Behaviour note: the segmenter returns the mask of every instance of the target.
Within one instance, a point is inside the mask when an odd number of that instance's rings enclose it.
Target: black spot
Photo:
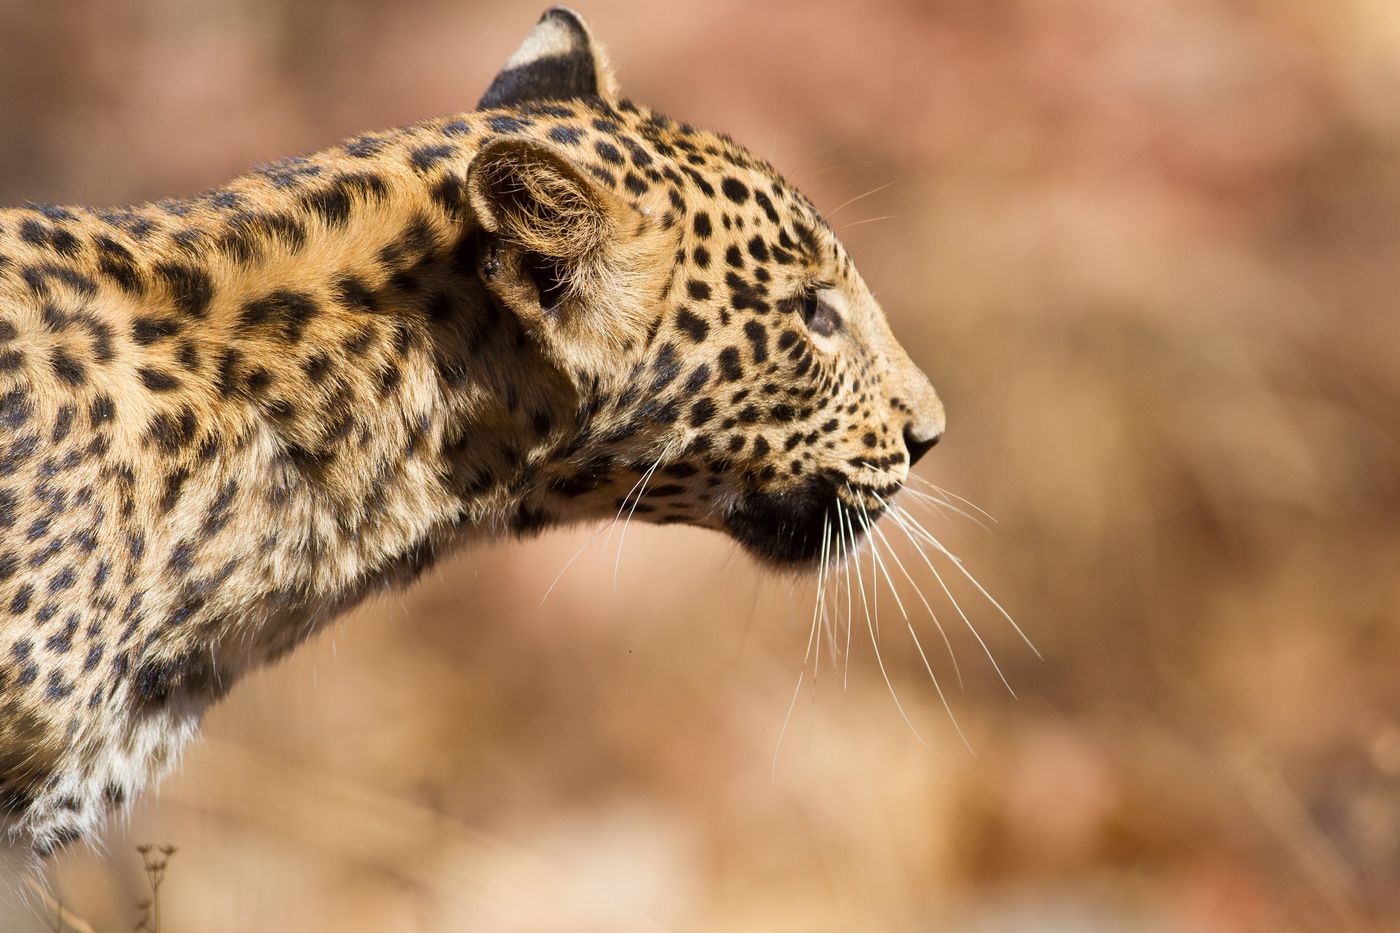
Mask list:
[[[681,308],[677,314],[676,321],[678,327],[692,340],[697,343],[703,342],[708,334],[710,325],[704,320],[686,308]]]
[[[667,386],[680,374],[680,360],[674,344],[666,343],[659,350],[652,364],[653,369],[656,375],[651,385],[650,392],[654,395],[662,390]]]
[[[516,132],[534,124],[532,121],[510,116],[491,116],[486,121],[491,130],[497,133],[506,134]]]
[[[153,270],[164,281],[171,294],[172,300],[177,310],[196,317],[202,317],[206,312],[213,296],[213,283],[208,273],[203,270],[185,264],[165,262],[157,264]]]
[[[114,402],[110,396],[103,394],[94,399],[89,408],[89,415],[91,423],[94,428],[99,427],[113,420],[115,416],[115,407]]]
[[[770,222],[775,224],[779,222],[780,218],[774,206],[766,193],[760,190],[755,190],[754,195],[755,201],[762,209]]]
[[[625,161],[624,157],[618,149],[610,143],[599,139],[595,144],[595,150],[602,159],[606,162],[613,165],[623,165]]]
[[[181,324],[178,320],[171,318],[143,317],[135,318],[132,328],[132,338],[139,345],[149,345],[161,339],[178,334],[181,328]]]
[[[348,274],[339,278],[335,284],[335,293],[337,301],[348,309],[367,312],[375,311],[377,303],[374,294],[363,279],[356,275]]]
[[[86,369],[84,365],[72,356],[63,348],[54,349],[51,359],[51,364],[56,376],[65,383],[72,386],[83,385],[86,381]]]
[[[434,186],[431,193],[433,200],[449,215],[458,215],[464,212],[467,203],[466,186],[462,179],[457,174],[447,173]]]
[[[550,139],[556,142],[568,145],[572,145],[577,144],[582,137],[582,132],[574,127],[560,126],[555,126],[550,130],[548,135]]]
[[[172,391],[179,388],[181,383],[175,376],[164,370],[148,367],[140,367],[137,372],[142,383],[150,390],[160,392]]]
[[[382,198],[387,194],[388,188],[383,179],[371,173],[362,172],[341,175],[328,186],[302,196],[301,203],[306,209],[321,218],[328,226],[335,227],[344,225],[348,219],[356,196]]]
[[[367,135],[358,137],[345,144],[343,148],[350,156],[357,158],[369,158],[377,154],[383,148],[383,140]]]
[[[316,303],[310,296],[303,293],[286,290],[277,290],[262,298],[249,301],[244,305],[239,322],[240,329],[251,330],[267,325],[280,327],[284,341],[295,343],[300,340],[306,324],[318,311]]]
[[[702,363],[698,366],[695,369],[687,379],[685,385],[685,390],[689,393],[693,394],[699,391],[707,385],[711,376],[711,370],[707,364]]]
[[[747,187],[737,179],[731,176],[726,176],[721,183],[721,188],[726,197],[737,204],[742,204],[748,200],[750,193]]]
[[[14,389],[0,397],[0,427],[15,429],[23,425],[31,416],[33,412],[33,405],[27,392],[23,389]]]
[[[133,681],[137,695],[146,703],[157,704],[165,702],[176,689],[182,688],[193,691],[202,691],[214,686],[215,674],[207,659],[192,652],[172,659],[151,659],[142,663],[135,671]]]
[[[414,148],[410,153],[410,163],[414,169],[420,172],[425,172],[431,169],[441,161],[457,154],[458,150],[452,145],[439,144],[437,145],[427,145]]]
[[[708,422],[716,413],[716,406],[710,398],[704,397],[694,402],[691,407],[690,424],[694,427],[699,427]]]
[[[324,379],[331,369],[332,363],[330,356],[324,352],[319,352],[303,362],[303,370],[310,381],[314,384],[318,384]]]
[[[166,476],[165,485],[160,504],[160,512],[165,513],[170,512],[179,500],[183,487],[189,476],[189,470],[183,467],[175,470]]]
[[[743,376],[743,371],[740,361],[739,351],[734,347],[727,347],[720,353],[718,358],[721,370],[722,381],[739,381]]]

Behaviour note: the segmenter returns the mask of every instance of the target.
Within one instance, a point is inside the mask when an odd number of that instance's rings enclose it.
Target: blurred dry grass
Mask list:
[[[399,600],[370,606],[278,668],[245,682],[210,719],[206,744],[108,840],[109,859],[81,853],[61,860],[54,880],[65,904],[103,931],[129,929],[143,885],[133,840],[172,841],[182,850],[162,894],[168,930],[1384,930],[1400,924],[1400,232],[1400,8],[1388,0],[1118,0],[640,4],[596,0],[582,9],[611,48],[629,94],[694,122],[727,130],[781,167],[827,210],[878,185],[892,185],[833,215],[902,338],[945,395],[953,429],[924,472],[1000,518],[991,536],[962,520],[937,529],[1029,629],[1047,658],[1038,663],[985,606],[975,617],[1021,698],[1012,701],[970,637],[955,636],[967,688],[951,697],[978,756],[962,748],[911,648],[886,630],[884,659],[926,747],[904,725],[859,638],[847,687],[830,667],[799,699],[771,778],[772,755],[801,662],[812,588],[760,575],[720,539],[690,531],[632,529],[614,591],[610,549],[589,548],[542,607],[539,599],[585,533],[462,555]],[[0,1],[0,192],[5,200],[116,202],[201,189],[251,165],[362,130],[469,107],[537,12],[506,2],[269,0],[25,3]]]

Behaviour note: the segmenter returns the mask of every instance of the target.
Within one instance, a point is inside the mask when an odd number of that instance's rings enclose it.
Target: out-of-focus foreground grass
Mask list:
[[[148,839],[181,847],[162,892],[164,924],[174,931],[659,930],[1382,930],[1400,923],[1400,100],[1400,8],[1388,0],[1121,0],[632,4],[599,0],[581,6],[613,53],[628,94],[695,123],[726,130],[772,161],[829,213],[910,351],[946,397],[951,429],[919,472],[997,516],[991,531],[911,506],[1022,623],[1046,657],[1039,662],[984,599],[939,564],[1020,698],[1013,699],[930,575],[917,574],[958,652],[962,686],[913,591],[901,593],[974,755],[959,742],[887,589],[880,594],[882,660],[922,743],[898,714],[859,620],[851,657],[807,675],[777,747],[806,646],[815,582],[768,578],[715,535],[632,526],[613,586],[616,538],[588,547],[542,606],[541,596],[589,531],[459,554],[402,597],[368,605],[278,667],[243,682],[213,715],[180,772],[106,835],[107,856],[79,853],[57,861],[54,889],[98,930],[129,929],[145,882],[131,844]],[[73,0],[64,4],[0,3],[0,201],[114,202],[194,192],[256,164],[368,129],[470,107],[539,11],[503,2]],[[5,929],[44,930],[39,919],[15,918]]]

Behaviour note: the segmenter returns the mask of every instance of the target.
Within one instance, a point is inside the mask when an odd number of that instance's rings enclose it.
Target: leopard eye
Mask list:
[[[841,320],[838,314],[826,301],[822,300],[820,290],[812,289],[803,294],[800,307],[800,313],[804,323],[811,332],[824,336],[829,336],[841,328]]]

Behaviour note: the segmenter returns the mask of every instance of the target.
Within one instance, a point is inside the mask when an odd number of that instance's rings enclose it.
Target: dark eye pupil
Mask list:
[[[817,292],[813,291],[803,295],[800,310],[803,322],[812,333],[829,336],[841,327],[840,318],[830,305],[820,299]]]

